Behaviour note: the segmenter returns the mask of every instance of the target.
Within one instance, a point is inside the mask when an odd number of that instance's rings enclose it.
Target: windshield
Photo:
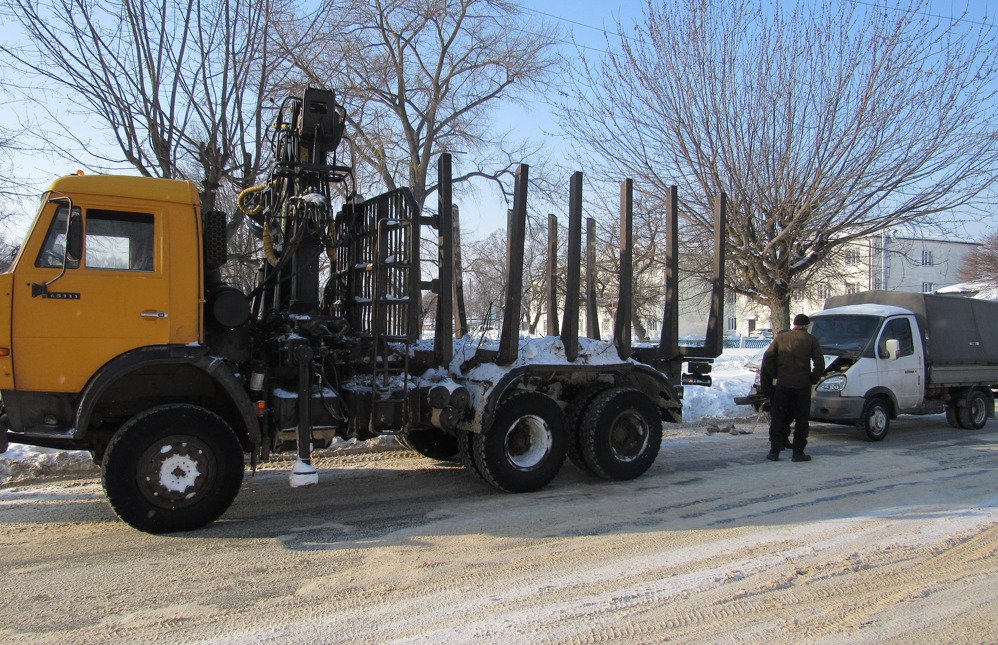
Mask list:
[[[861,352],[867,345],[880,326],[881,318],[876,316],[856,315],[824,315],[813,317],[812,322],[811,333],[817,337],[824,352],[832,354],[857,353]]]

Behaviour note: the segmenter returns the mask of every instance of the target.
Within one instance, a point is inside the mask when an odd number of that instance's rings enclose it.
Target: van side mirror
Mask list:
[[[885,344],[886,347],[887,357],[890,360],[897,360],[899,353],[899,341],[896,339],[888,339]]]

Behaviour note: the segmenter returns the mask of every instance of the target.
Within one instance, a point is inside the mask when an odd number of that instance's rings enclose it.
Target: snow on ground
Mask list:
[[[723,354],[715,361],[712,373],[713,385],[709,388],[698,386],[684,386],[684,423],[699,423],[705,421],[754,416],[754,412],[750,407],[734,405],[733,397],[747,394],[754,380],[754,373],[746,369],[746,363],[758,353],[759,349],[725,349]],[[0,485],[46,476],[83,474],[97,471],[89,453],[84,451],[66,451],[15,444],[11,444],[7,452],[0,456]],[[345,441],[337,440],[333,450],[370,449],[369,442]],[[394,444],[392,437],[382,437],[380,441]]]

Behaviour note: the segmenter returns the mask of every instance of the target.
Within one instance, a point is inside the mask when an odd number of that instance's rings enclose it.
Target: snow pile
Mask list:
[[[711,387],[688,385],[684,387],[683,410],[683,422],[690,423],[711,419],[723,419],[754,416],[756,412],[749,406],[736,406],[732,397],[747,395],[755,379],[755,373],[749,370],[746,365],[760,352],[756,349],[745,349],[725,349],[723,354],[715,360],[711,375],[713,383]]]
[[[683,415],[685,423],[696,423],[706,420],[754,416],[754,411],[749,406],[735,406],[733,397],[747,395],[755,376],[745,365],[759,351],[755,349],[727,349],[715,362],[712,373],[713,385],[709,388],[690,385],[684,387]],[[48,476],[61,476],[99,473],[89,453],[84,451],[66,451],[11,444],[7,452],[0,456],[0,485]],[[561,364],[566,362],[560,340],[551,338],[523,338],[517,366],[524,360],[552,364]],[[580,338],[580,354],[590,364],[620,363],[612,344]],[[372,442],[394,445],[394,437],[382,437],[368,442],[336,439],[330,449],[335,450],[370,450]],[[477,345],[477,341],[465,350],[469,357]],[[494,365],[482,365],[481,369],[495,368]]]
[[[96,474],[98,469],[87,451],[69,451],[14,444],[10,444],[7,452],[0,455],[0,485],[57,474],[63,475],[84,474]]]
[[[961,295],[978,299],[998,301],[998,285],[985,280],[978,280],[976,281],[964,282],[940,288],[934,293],[946,295]]]

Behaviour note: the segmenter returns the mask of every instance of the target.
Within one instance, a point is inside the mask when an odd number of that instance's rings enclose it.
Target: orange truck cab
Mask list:
[[[198,192],[191,182],[141,177],[72,175],[57,179],[43,196],[41,207],[12,267],[0,276],[0,389],[3,409],[1,440],[51,447],[90,450],[98,463],[115,429],[137,412],[149,407],[150,402],[202,402],[245,432],[248,423],[255,428],[251,406],[241,386],[208,355],[204,343],[202,217]]]

